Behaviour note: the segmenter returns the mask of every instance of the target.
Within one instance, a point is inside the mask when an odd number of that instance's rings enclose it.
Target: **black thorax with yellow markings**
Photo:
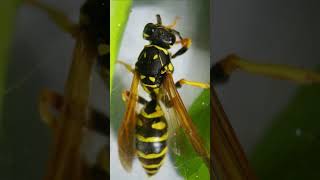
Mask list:
[[[173,30],[165,27],[161,23],[160,16],[157,24],[149,23],[144,27],[143,34],[143,38],[149,41],[151,43],[148,45],[146,45],[140,54],[137,62],[135,65],[135,69],[140,75],[141,84],[145,91],[154,99],[158,95],[160,85],[161,85],[164,78],[166,72],[173,72],[174,68],[171,62],[171,53],[168,51],[171,47],[176,41],[175,34]]]
[[[152,95],[154,95],[158,94],[160,85],[161,85],[164,77],[164,74],[168,71],[173,72],[174,68],[171,62],[171,59],[170,54],[168,50],[156,45],[146,45],[140,54],[137,62],[135,66],[137,71],[140,75],[141,83],[142,86],[146,92]]]
[[[164,117],[164,113],[159,105],[156,100],[152,100],[146,104],[146,105],[141,111],[137,118],[136,133],[136,145],[137,155],[143,167],[148,175],[151,176],[157,173],[163,162],[166,155],[167,149],[168,130],[167,123],[166,119]]]

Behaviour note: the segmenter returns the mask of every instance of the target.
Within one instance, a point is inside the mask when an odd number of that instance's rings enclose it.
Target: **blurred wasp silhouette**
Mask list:
[[[108,137],[109,137],[109,118],[104,114],[89,107],[90,80],[94,64],[98,65],[100,73],[108,87],[109,63],[109,29],[107,25],[109,14],[109,3],[105,0],[87,0],[81,7],[80,19],[79,23],[72,23],[62,12],[43,3],[37,0],[25,0],[26,4],[30,5],[45,12],[54,23],[64,32],[69,34],[77,41],[73,53],[72,62],[65,85],[64,96],[47,89],[43,90],[40,96],[40,114],[43,121],[53,129],[53,146],[50,158],[48,164],[48,168],[44,180],[87,180],[106,179],[109,175],[109,148],[107,143],[101,150],[94,165],[89,164],[85,157],[83,150],[84,138],[86,130],[92,129]],[[58,111],[58,115],[52,113]]]
[[[211,87],[211,136],[212,156],[211,163],[213,170],[213,178],[221,180],[237,179],[240,180],[252,180],[257,179],[253,171],[250,167],[249,163],[233,129],[213,87]],[[320,83],[320,74],[316,72],[311,71],[286,65],[266,64],[258,64],[246,59],[240,57],[234,54],[231,54],[220,60],[215,65],[211,67],[211,86],[219,85],[228,81],[232,73],[237,70],[246,72],[252,74],[265,76],[280,79],[287,80],[303,84]]]

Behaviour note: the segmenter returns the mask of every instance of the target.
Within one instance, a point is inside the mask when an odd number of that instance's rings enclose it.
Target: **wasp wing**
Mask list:
[[[167,119],[168,127],[169,138],[168,140],[170,148],[170,149],[175,155],[180,156],[181,156],[181,151],[185,148],[180,146],[182,146],[180,142],[185,140],[181,133],[183,133],[181,129],[179,128],[180,126],[178,119],[178,117],[176,111],[169,105],[164,102],[160,101],[160,104],[163,110],[166,121]],[[167,98],[164,100],[163,98],[163,101],[167,101],[169,100],[165,94],[162,96]]]
[[[252,170],[250,169],[248,161],[243,150],[227,117],[225,113],[214,89],[211,87],[211,144],[212,148],[211,153],[212,153],[211,158],[212,157],[211,161],[214,172],[216,179],[230,179],[247,180],[251,180],[256,179]]]
[[[197,130],[190,117],[187,111],[179,94],[176,89],[171,73],[167,73],[163,84],[164,89],[170,100],[170,101],[178,116],[179,124],[183,129],[187,137],[191,143],[196,152],[204,161],[208,168],[210,167],[210,155],[197,131]]]
[[[135,112],[136,108],[136,104],[138,97],[138,91],[139,77],[137,72],[134,72],[134,74],[131,86],[130,93],[126,106],[126,110],[125,115],[118,132],[118,150],[121,164],[127,171],[131,171],[132,166],[132,162],[135,154],[134,142],[136,121],[136,114]]]

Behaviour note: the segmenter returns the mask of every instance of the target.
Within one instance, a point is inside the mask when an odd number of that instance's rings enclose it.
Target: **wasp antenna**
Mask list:
[[[157,24],[162,25],[162,23],[161,16],[158,14],[156,15],[157,19]]]

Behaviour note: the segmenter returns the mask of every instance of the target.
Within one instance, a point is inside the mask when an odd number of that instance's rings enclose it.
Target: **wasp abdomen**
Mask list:
[[[150,176],[156,174],[163,163],[167,150],[167,146],[168,132],[167,123],[163,115],[163,113],[159,105],[157,105],[155,101],[150,101],[138,116],[136,128],[136,145],[137,155],[142,165],[146,172]]]

